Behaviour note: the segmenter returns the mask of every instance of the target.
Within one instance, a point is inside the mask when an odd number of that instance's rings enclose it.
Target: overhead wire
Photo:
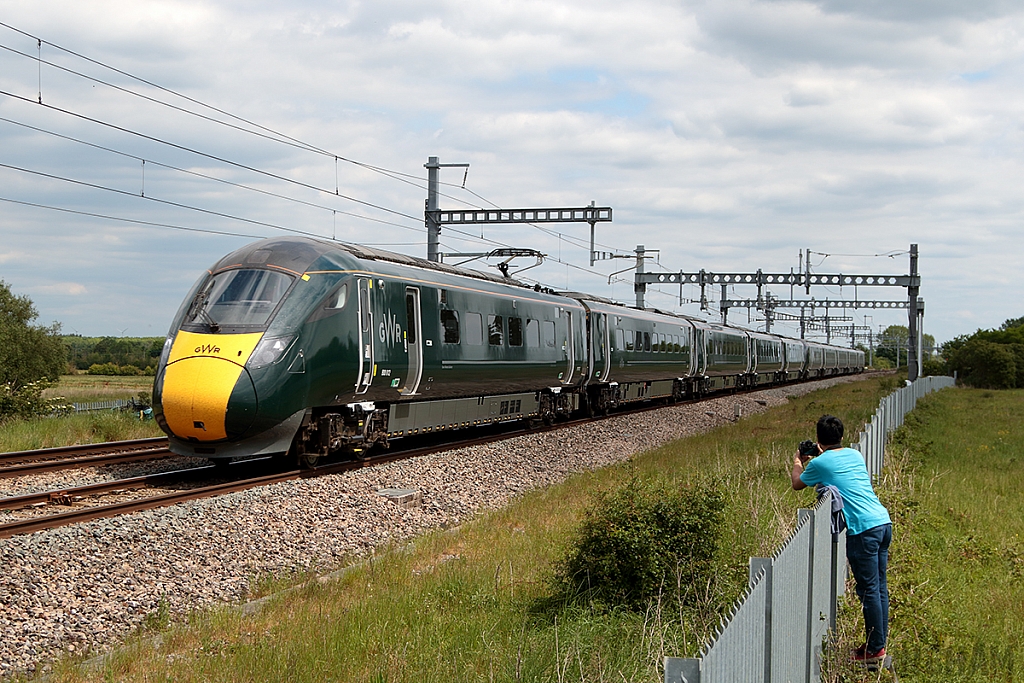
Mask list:
[[[372,217],[341,210],[263,189],[231,181],[204,173],[167,164],[133,154],[66,135],[0,116],[0,121],[8,123],[117,155],[175,171],[273,197],[339,214],[379,223],[408,229],[408,226]]]
[[[157,222],[126,218],[42,204],[4,197],[0,197],[0,201],[26,206],[45,209],[78,215],[142,225],[218,235],[260,239],[266,236],[197,228]]]
[[[423,177],[368,164],[336,154],[168,88],[24,31],[1,21],[1,26],[61,51],[149,86],[251,126],[270,134],[261,133],[160,100],[94,77],[4,45],[0,47],[11,52],[46,65],[163,106],[272,141],[280,142],[307,151],[329,157],[379,173],[396,180],[422,188]],[[420,218],[366,201],[323,188],[188,147],[91,117],[78,112],[42,102],[41,91],[38,101],[9,92],[0,90],[0,95],[43,106],[58,112],[222,163],[278,180],[339,197],[368,207],[419,222]],[[294,229],[183,204],[146,197],[125,191],[12,166],[6,166],[12,169],[145,199],[277,229],[307,234]],[[571,236],[530,223],[531,227],[576,246],[589,248],[589,244]],[[446,232],[463,235],[462,240],[508,247],[512,246],[446,226]],[[194,172],[189,172],[195,175],[286,199],[283,195],[226,181]],[[582,272],[605,277],[602,273],[578,266],[557,257],[551,260]],[[381,222],[407,229],[414,228],[346,212],[341,213],[362,219]],[[501,208],[463,185],[462,189],[496,208]],[[447,194],[441,194],[447,198],[474,207],[472,203]],[[158,165],[176,170],[182,169],[150,160]],[[620,252],[618,247],[601,244],[605,248]],[[324,209],[312,203],[291,199]],[[125,155],[146,162],[144,158]],[[614,278],[620,282],[629,282],[621,278]]]
[[[4,163],[0,163],[0,168],[4,168],[77,185],[105,191],[143,200],[190,210],[206,214],[293,233],[323,239],[329,239],[323,235],[253,219],[236,216],[230,214],[172,201],[134,193],[129,191],[80,180],[70,178]]]
[[[0,50],[5,50],[46,65],[53,68],[153,103],[165,106],[174,110],[197,117],[204,120],[226,126],[233,129],[301,149],[323,155],[332,157],[335,156],[325,151],[316,149],[304,144],[278,138],[217,119],[178,106],[103,80],[18,50],[9,46],[0,43]]]
[[[327,150],[246,118],[161,85],[154,82],[46,40],[0,21],[1,26],[61,51],[151,87],[251,126],[267,133],[261,133],[211,117],[193,111],[102,80],[42,59],[41,56],[35,56],[1,45],[5,49],[25,57],[95,82],[202,119],[297,148],[370,170],[403,182],[408,182],[402,178],[410,178],[426,183],[425,178],[380,166],[359,161]],[[456,201],[462,201],[452,197],[448,197]]]
[[[268,171],[260,169],[215,155],[203,152],[192,148],[91,117],[84,114],[45,103],[37,103],[30,99],[1,89],[0,94],[9,97],[41,106],[74,117],[116,130],[222,163],[292,184],[339,197],[355,203],[420,222],[421,218],[346,195],[340,193],[337,189],[333,191]]]
[[[46,40],[1,21],[1,26],[71,55],[134,80],[264,131],[272,135],[264,134],[189,110],[69,68],[2,44],[0,48],[49,66],[157,104],[247,133],[356,165],[406,183],[422,188],[423,178],[344,157],[211,105],[72,50]],[[330,194],[330,190],[265,171],[151,136],[101,121],[85,115],[41,102],[41,95],[37,103],[68,115],[75,116],[131,134],[253,172],[262,173],[273,178]],[[418,218],[345,195],[335,190],[335,195],[348,200],[414,220]],[[534,227],[552,236],[557,236],[577,246],[588,246],[583,242],[568,235],[530,224]],[[473,207],[472,203],[451,195],[441,193],[448,199]],[[0,90],[0,94],[31,102],[30,99]],[[497,208],[496,204],[461,186],[471,194]],[[608,245],[600,245],[613,250],[619,249]],[[366,218],[357,214],[348,214],[355,217]],[[418,182],[414,183],[404,178],[410,178]]]

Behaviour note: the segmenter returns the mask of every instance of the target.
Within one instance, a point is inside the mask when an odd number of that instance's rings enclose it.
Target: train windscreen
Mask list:
[[[292,276],[276,271],[257,269],[236,269],[222,272],[212,277],[196,295],[184,320],[184,324],[206,324],[214,331],[222,326],[235,327],[261,327],[267,324],[271,315],[294,280]]]

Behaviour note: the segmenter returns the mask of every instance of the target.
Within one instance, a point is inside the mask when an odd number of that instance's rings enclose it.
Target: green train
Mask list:
[[[154,387],[155,415],[176,453],[221,461],[286,452],[308,466],[323,456],[340,453],[355,455],[409,435],[458,430],[512,420],[554,420],[576,413],[603,413],[630,402],[691,398],[718,392],[864,371],[863,352],[730,327],[661,312],[629,308],[598,297],[526,286],[513,280],[361,246],[296,236],[258,241],[223,257],[194,285],[175,316],[161,356]]]

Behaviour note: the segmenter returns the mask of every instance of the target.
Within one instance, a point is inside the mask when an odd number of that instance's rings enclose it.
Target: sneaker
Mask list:
[[[878,670],[879,665],[883,663],[886,657],[886,652],[884,647],[878,651],[873,653],[867,652],[866,645],[862,645],[853,651],[852,656],[853,661],[866,667],[869,672],[874,672]]]

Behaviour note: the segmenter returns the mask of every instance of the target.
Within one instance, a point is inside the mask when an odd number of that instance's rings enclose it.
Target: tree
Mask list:
[[[948,362],[950,368],[958,373],[959,378],[966,384],[981,388],[1001,389],[1012,388],[1017,385],[1017,350],[1024,350],[1021,345],[995,343],[978,338],[972,338],[952,355]]]
[[[877,349],[877,356],[888,359],[895,366],[898,358],[900,367],[907,366],[907,351],[909,335],[909,330],[907,326],[899,325],[889,325],[879,336],[879,345]],[[922,337],[922,353],[926,358],[930,350],[935,349],[935,341],[933,335],[925,333]]]
[[[56,323],[47,327],[32,324],[38,314],[28,296],[16,296],[4,281],[0,279],[0,384],[7,385],[11,391],[17,391],[28,384],[44,379],[54,381],[66,367],[67,352],[59,334],[60,325]]]

